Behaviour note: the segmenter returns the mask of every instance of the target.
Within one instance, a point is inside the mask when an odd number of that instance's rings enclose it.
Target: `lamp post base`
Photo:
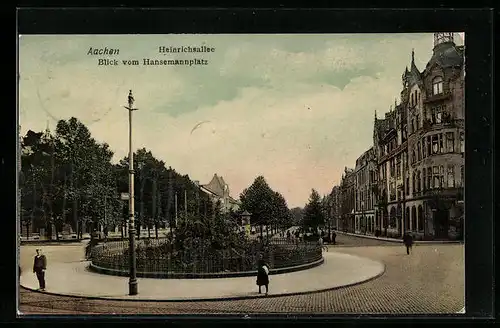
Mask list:
[[[129,282],[129,295],[133,296],[138,294],[138,287],[137,280],[132,280],[130,281]]]

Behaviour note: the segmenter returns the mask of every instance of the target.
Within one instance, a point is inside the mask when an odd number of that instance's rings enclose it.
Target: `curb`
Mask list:
[[[67,240],[58,240],[60,241],[52,240],[38,240],[20,241],[19,245],[22,246],[44,246],[42,245],[49,246],[67,246],[73,244],[73,245],[80,244],[84,243],[90,239],[73,240],[69,239]]]
[[[252,271],[221,273],[202,273],[198,274],[194,273],[175,273],[153,272],[137,272],[136,275],[139,278],[168,279],[209,279],[243,277],[255,276],[258,272],[254,270]],[[271,269],[269,275],[273,275],[300,271],[310,269],[318,266],[324,263],[324,259],[322,256],[320,259],[310,263],[289,267]],[[90,263],[88,270],[96,273],[115,276],[128,276],[130,272],[119,270],[104,268]]]
[[[344,235],[349,236],[368,239],[383,241],[397,243],[402,243],[402,239],[398,239],[382,237],[377,237],[369,235],[363,235],[351,233],[339,232],[339,233]],[[414,244],[424,244],[422,245],[429,244],[463,244],[463,241],[447,240],[434,240],[424,241],[420,240],[422,241],[414,241]]]
[[[305,295],[336,290],[351,287],[372,281],[380,277],[385,274],[386,268],[385,264],[380,262],[383,266],[381,272],[374,276],[360,281],[340,286],[309,291],[278,294],[272,294],[267,296],[261,295],[236,296],[232,297],[208,298],[178,299],[128,299],[112,297],[87,296],[57,293],[37,290],[27,287],[21,285],[20,287],[33,292],[55,296],[60,296],[90,300],[134,302],[146,302],[177,303],[187,302],[191,303],[196,302],[211,302],[232,301],[265,298],[277,298],[291,296]]]

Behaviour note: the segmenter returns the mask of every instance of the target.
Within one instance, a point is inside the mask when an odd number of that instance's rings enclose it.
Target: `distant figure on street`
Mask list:
[[[265,285],[265,293],[266,297],[268,295],[269,275],[269,265],[264,261],[263,256],[261,253],[259,256],[258,264],[257,279],[256,284],[258,285],[259,289],[259,294],[261,294],[261,287]]]
[[[47,261],[45,255],[42,254],[42,250],[37,248],[36,252],[37,254],[34,258],[33,273],[35,273],[39,282],[39,290],[44,291],[45,291],[45,272],[47,265]]]
[[[412,249],[413,243],[413,238],[411,234],[411,233],[408,232],[404,234],[403,238],[403,242],[406,247],[407,254],[409,255],[410,253],[410,249]]]
[[[331,239],[333,244],[335,245],[336,243],[336,236],[337,236],[335,231],[332,231],[332,234]]]
[[[319,237],[318,244],[321,248],[322,252],[324,249],[327,253],[328,251],[328,247],[324,245],[323,241],[323,237],[320,235]]]

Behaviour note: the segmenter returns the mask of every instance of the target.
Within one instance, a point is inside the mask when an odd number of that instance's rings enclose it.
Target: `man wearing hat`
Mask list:
[[[45,272],[47,264],[46,256],[42,254],[42,250],[37,248],[36,252],[37,254],[34,258],[33,273],[35,273],[39,282],[39,290],[44,291],[45,289]]]

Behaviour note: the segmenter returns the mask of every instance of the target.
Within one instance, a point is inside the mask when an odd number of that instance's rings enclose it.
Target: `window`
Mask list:
[[[420,141],[418,141],[417,146],[417,159],[419,162],[422,158],[421,157],[422,152],[421,151],[421,145]]]
[[[412,177],[412,189],[411,187],[412,193],[415,193],[416,189],[415,186],[416,188],[416,181],[415,183],[416,178],[416,174],[417,173],[413,172]]]
[[[421,171],[418,171],[417,174],[417,191],[421,191]]]
[[[443,134],[439,133],[441,134],[438,134],[439,142],[439,150],[440,148],[439,152],[441,153],[444,153],[444,145]]]
[[[442,121],[443,112],[445,111],[445,106],[443,105],[439,105],[441,106],[438,106],[431,108],[431,122],[434,124],[440,124]]]
[[[392,178],[395,174],[395,164],[394,159],[393,157],[390,161],[390,175]]]
[[[419,116],[417,113],[416,118],[416,128],[418,131],[420,124],[419,123],[420,119],[419,121]]]
[[[427,172],[426,168],[423,168],[422,172],[423,178],[422,184],[423,188],[423,190],[426,190],[427,188],[426,171]]]
[[[454,136],[453,132],[447,132],[446,135],[446,142],[447,152],[454,152]]]
[[[443,94],[443,78],[440,76],[438,76],[434,78],[432,82],[433,90],[433,95]]]
[[[412,159],[412,164],[414,164],[416,160],[416,154],[415,149],[412,149],[412,157],[411,161]]]
[[[432,176],[432,168],[430,167],[428,168],[427,169],[427,187],[428,189],[432,189],[433,188],[432,181],[433,183]]]
[[[464,185],[464,167],[465,166],[461,165],[460,172],[460,187],[463,187]]]
[[[431,140],[431,136],[427,136],[427,154],[429,157],[432,153]]]
[[[446,187],[445,186],[444,166],[443,168],[443,166],[440,166],[440,183],[439,187],[442,188]]]
[[[409,189],[410,181],[408,176],[406,179],[406,193],[408,196],[409,192]]]
[[[410,132],[414,133],[416,129],[415,128],[415,121],[416,120],[412,119],[412,124],[411,125],[412,131]]]
[[[464,132],[460,132],[460,152],[463,153],[464,153]]]
[[[433,188],[439,188],[440,181],[439,176],[439,168],[438,166],[434,166],[433,169]]]
[[[447,182],[448,188],[454,188],[455,186],[454,168],[453,164],[448,166],[447,177]]]
[[[432,154],[437,154],[439,150],[439,143],[438,145],[439,140],[438,139],[438,135],[436,134],[431,136],[432,140]]]
[[[396,170],[397,178],[399,179],[401,176],[401,154],[399,154],[397,155],[396,166]]]

